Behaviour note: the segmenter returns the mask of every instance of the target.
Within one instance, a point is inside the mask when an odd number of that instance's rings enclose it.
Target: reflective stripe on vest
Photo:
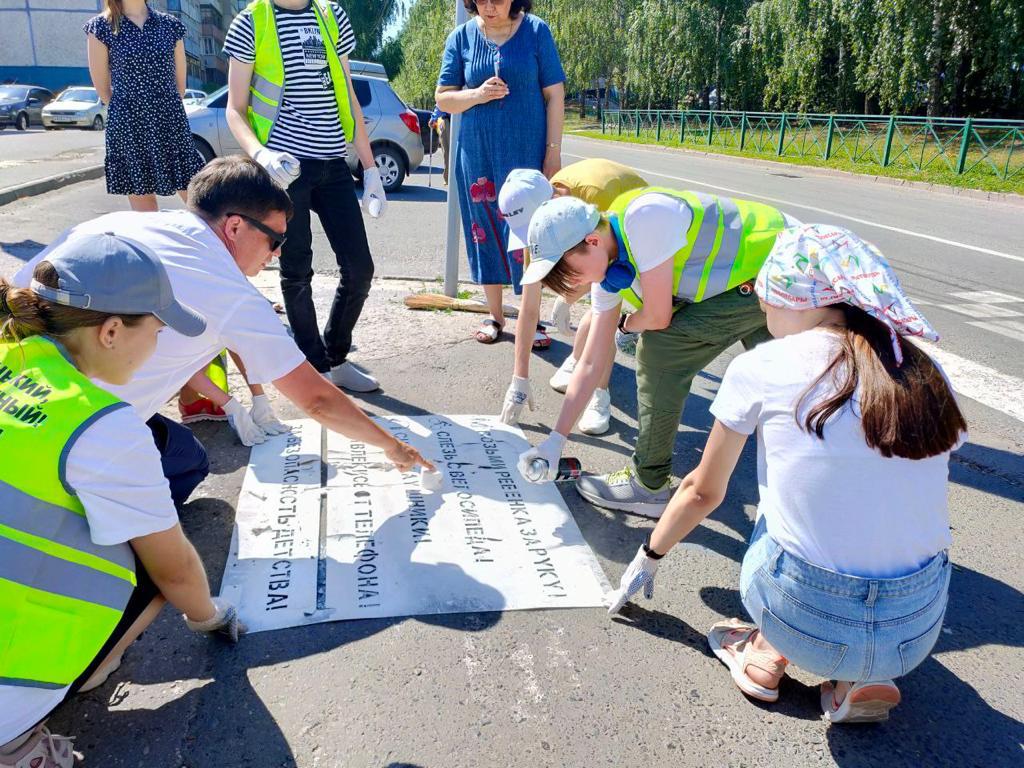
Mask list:
[[[44,688],[61,688],[73,682],[88,667],[120,621],[136,583],[134,554],[128,544],[99,545],[92,542],[85,510],[64,476],[64,465],[77,437],[98,417],[127,405],[91,382],[77,370],[53,341],[33,336],[19,343],[0,343],[0,513],[0,679],[1,683]]]
[[[255,36],[255,57],[249,91],[248,119],[258,140],[267,145],[285,96],[285,79],[284,64],[277,29],[273,0],[255,0],[246,7],[252,16]],[[311,1],[324,46],[340,122],[347,142],[354,142],[355,122],[350,100],[347,79],[335,46],[340,33],[335,16],[328,3],[318,0]]]
[[[755,202],[658,187],[648,187],[629,191],[615,200],[610,210],[623,223],[628,206],[640,196],[653,193],[665,194],[687,205],[693,215],[687,233],[687,244],[675,254],[673,295],[684,302],[697,302],[720,294],[755,277],[768,254],[778,233],[786,227],[782,212],[769,206]],[[639,309],[643,303],[641,296],[632,287],[619,292],[623,299]],[[630,262],[637,267],[624,225],[621,234]]]

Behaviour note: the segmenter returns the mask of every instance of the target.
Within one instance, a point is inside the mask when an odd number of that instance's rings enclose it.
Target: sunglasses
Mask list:
[[[237,216],[243,219],[250,225],[267,236],[270,242],[272,252],[278,251],[285,243],[287,239],[287,234],[278,232],[269,227],[258,220],[245,214],[234,212],[228,212],[226,216]]]

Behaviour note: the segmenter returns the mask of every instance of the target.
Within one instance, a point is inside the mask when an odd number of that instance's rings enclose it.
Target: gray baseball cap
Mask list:
[[[33,279],[30,286],[39,296],[58,304],[112,314],[153,314],[171,329],[185,336],[194,337],[203,333],[207,325],[204,317],[192,309],[176,301],[165,268],[156,255],[139,244],[109,233],[74,236],[57,246],[44,257],[58,273],[58,288],[48,287]]]
[[[575,197],[566,196],[548,200],[539,206],[530,221],[528,236],[530,263],[524,272],[520,284],[525,285],[541,281],[551,270],[567,251],[579,244],[583,239],[597,228],[601,218],[597,208]]]

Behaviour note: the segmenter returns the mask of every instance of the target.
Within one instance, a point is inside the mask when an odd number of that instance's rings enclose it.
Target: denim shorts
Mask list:
[[[740,591],[743,604],[766,640],[791,662],[803,670],[825,678],[854,682],[879,681],[903,676],[925,661],[939,636],[947,604],[951,567],[946,551],[940,552],[918,571],[900,578],[874,579],[850,576],[813,565],[785,551],[767,532],[763,515],[757,523],[741,568]]]

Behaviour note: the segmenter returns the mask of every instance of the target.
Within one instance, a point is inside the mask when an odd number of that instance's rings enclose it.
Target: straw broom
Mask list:
[[[486,303],[477,300],[453,298],[442,294],[430,293],[415,293],[405,297],[404,302],[407,307],[414,310],[450,310],[486,314],[490,311]],[[507,304],[502,306],[506,317],[518,317],[518,308]]]

